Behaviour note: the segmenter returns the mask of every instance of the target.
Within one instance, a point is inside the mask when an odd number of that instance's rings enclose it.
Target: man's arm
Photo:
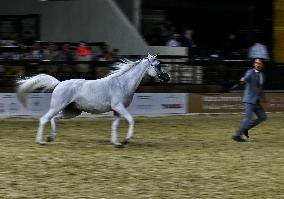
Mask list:
[[[250,82],[251,78],[251,70],[248,70],[245,74],[240,80],[240,83],[241,85],[246,83],[249,82]]]

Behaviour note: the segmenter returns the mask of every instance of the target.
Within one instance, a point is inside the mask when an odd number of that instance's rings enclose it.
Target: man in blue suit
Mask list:
[[[245,116],[244,120],[240,124],[239,128],[232,137],[233,141],[242,142],[246,140],[242,138],[243,133],[249,139],[248,131],[255,126],[266,120],[267,117],[265,112],[260,103],[261,98],[265,101],[264,89],[263,91],[264,77],[262,71],[264,67],[264,60],[260,58],[255,58],[253,61],[253,69],[247,70],[244,76],[240,79],[240,84],[245,84],[245,89],[242,101],[244,105],[244,110]],[[253,112],[258,117],[253,120]]]

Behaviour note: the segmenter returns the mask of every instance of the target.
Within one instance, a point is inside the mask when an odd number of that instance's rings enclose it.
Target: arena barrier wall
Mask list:
[[[46,112],[48,112],[47,111],[49,107],[51,95],[50,93],[33,93],[28,95],[27,106],[28,107],[24,107],[17,99],[15,93],[0,93],[0,116],[39,116]]]
[[[149,115],[172,114],[183,114],[187,113],[188,109],[187,104],[188,106],[188,94],[184,93],[135,93],[133,100],[131,104],[128,109],[132,114],[137,115]],[[8,117],[11,116],[39,116],[44,114],[48,110],[50,102],[51,94],[49,93],[33,93],[28,95],[28,101],[27,107],[23,107],[17,99],[15,93],[0,93],[0,116]],[[111,113],[105,113],[105,115],[109,115]],[[83,115],[89,115],[84,113]]]
[[[188,102],[188,113],[220,113],[239,112],[243,112],[242,97],[242,93],[204,93],[202,94],[190,93],[188,97],[189,97]],[[266,93],[267,103],[263,103],[264,109],[269,112],[284,112],[284,93]]]
[[[133,100],[128,109],[133,115],[151,115],[174,114],[199,113],[227,113],[242,112],[243,110],[242,101],[242,93],[202,93],[204,94],[190,93],[135,93]],[[48,110],[51,96],[51,93],[33,93],[28,95],[28,102],[27,107],[23,107],[17,99],[15,93],[0,93],[0,116],[6,117],[13,116],[30,116],[37,117],[44,114]],[[271,112],[284,112],[284,93],[266,93],[268,103],[264,103],[263,105],[266,111]],[[111,111],[107,113],[103,115],[110,115]],[[85,112],[83,115],[88,116]]]

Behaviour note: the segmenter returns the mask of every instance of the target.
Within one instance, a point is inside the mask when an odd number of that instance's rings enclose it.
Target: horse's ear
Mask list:
[[[148,51],[148,57],[151,57],[151,55]]]

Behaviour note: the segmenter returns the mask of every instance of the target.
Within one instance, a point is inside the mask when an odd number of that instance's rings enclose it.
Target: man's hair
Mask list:
[[[258,57],[252,59],[253,64],[254,63],[256,59],[261,60],[262,63],[265,64],[265,59],[263,58],[256,58]]]

